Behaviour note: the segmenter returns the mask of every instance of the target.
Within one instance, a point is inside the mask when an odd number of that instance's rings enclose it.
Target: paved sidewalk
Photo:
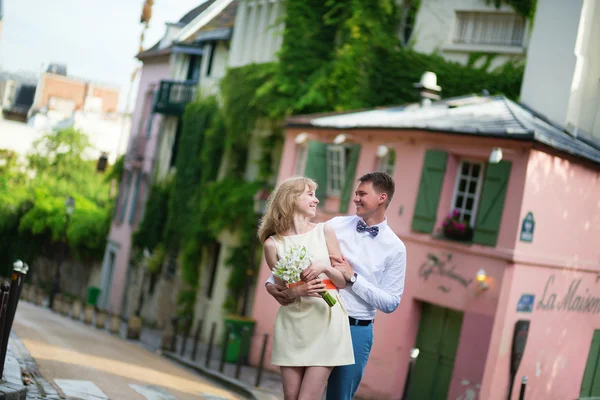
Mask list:
[[[257,368],[245,365],[241,368],[239,381],[235,379],[237,365],[225,362],[222,374],[219,370],[221,355],[221,348],[216,346],[212,349],[211,361],[207,368],[206,363],[206,356],[208,352],[208,346],[203,343],[199,343],[196,355],[196,360],[192,362],[193,342],[193,338],[188,338],[184,354],[180,354],[183,342],[183,338],[180,336],[177,341],[177,350],[175,353],[167,352],[164,355],[170,358],[196,370],[200,373],[210,376],[229,386],[238,384],[241,389],[251,391],[255,398],[259,399],[270,400],[283,399],[283,395],[281,379],[279,374],[271,371],[263,370],[259,388],[255,386],[256,378],[258,372]],[[141,332],[140,343],[149,350],[160,353],[161,341],[161,331],[159,330],[144,327]]]
[[[7,354],[4,375],[5,380],[15,385],[21,384],[25,379],[28,383],[26,387],[26,400],[32,400],[51,399],[53,400],[62,398],[55,388],[40,375],[36,362],[29,353],[29,352],[14,332],[11,332]]]

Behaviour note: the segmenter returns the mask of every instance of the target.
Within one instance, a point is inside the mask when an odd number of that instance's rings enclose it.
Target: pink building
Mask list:
[[[512,399],[517,399],[523,376],[527,377],[526,398],[568,400],[591,397],[600,389],[600,368],[596,368],[600,353],[600,145],[592,140],[582,141],[524,107],[503,97],[472,96],[435,102],[423,107],[416,105],[336,115],[295,117],[288,120],[279,181],[297,174],[311,175],[320,185],[320,220],[354,212],[351,196],[358,176],[376,169],[392,172],[398,188],[387,213],[389,227],[406,243],[408,256],[405,291],[399,308],[390,315],[378,312],[375,324],[375,341],[358,396],[371,399],[401,399],[405,388],[412,348],[419,349],[408,387],[408,399],[506,399],[513,381]],[[255,296],[253,316],[257,322],[250,362],[258,363],[263,332],[271,334],[278,305],[259,284]],[[467,226],[453,231],[443,228],[445,217],[455,209]],[[258,280],[266,280],[269,272],[264,262]]]

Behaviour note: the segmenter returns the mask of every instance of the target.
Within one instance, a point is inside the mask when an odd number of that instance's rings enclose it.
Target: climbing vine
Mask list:
[[[177,173],[169,193],[165,234],[161,240],[170,251],[176,249],[184,286],[178,296],[180,313],[190,315],[194,308],[204,250],[214,242],[224,230],[235,232],[239,245],[230,250],[226,263],[231,269],[225,308],[231,312],[239,311],[239,302],[249,276],[255,272],[259,247],[255,241],[257,218],[253,209],[253,196],[260,187],[273,182],[283,139],[283,120],[289,115],[347,110],[399,104],[418,100],[418,94],[413,87],[424,71],[435,71],[443,88],[443,97],[450,97],[486,91],[492,94],[502,93],[511,98],[518,98],[524,68],[522,58],[515,58],[495,69],[491,69],[494,54],[473,54],[466,65],[447,61],[439,54],[421,54],[400,43],[398,33],[407,11],[400,9],[395,0],[364,1],[360,0],[288,0],[286,4],[285,27],[278,62],[255,64],[229,69],[220,86],[220,105],[214,97],[198,100],[186,108],[176,164]],[[260,154],[255,181],[247,181],[248,156],[252,137],[259,137]],[[519,12],[531,16],[535,8],[535,1],[489,0],[496,4],[500,1],[510,3]],[[143,239],[161,251],[155,258],[161,261],[165,258],[165,248],[154,233]],[[408,1],[410,17],[413,21],[420,1]],[[256,135],[257,126],[262,133]]]
[[[504,4],[511,6],[515,11],[518,14],[532,23],[534,18],[537,2],[537,0],[486,0],[486,4],[492,4],[496,7],[499,8]]]

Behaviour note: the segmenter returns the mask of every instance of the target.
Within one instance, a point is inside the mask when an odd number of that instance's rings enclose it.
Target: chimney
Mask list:
[[[421,97],[420,103],[421,107],[426,107],[430,105],[433,100],[440,100],[441,96],[439,94],[443,88],[437,85],[437,76],[434,72],[426,71],[421,76],[420,82],[412,84],[419,90],[420,99]]]

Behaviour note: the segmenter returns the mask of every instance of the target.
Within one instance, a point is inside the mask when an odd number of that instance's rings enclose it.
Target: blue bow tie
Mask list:
[[[356,228],[357,232],[361,233],[366,231],[367,232],[373,237],[377,236],[379,232],[379,228],[377,226],[369,227],[366,224],[366,223],[361,220],[359,220]]]

